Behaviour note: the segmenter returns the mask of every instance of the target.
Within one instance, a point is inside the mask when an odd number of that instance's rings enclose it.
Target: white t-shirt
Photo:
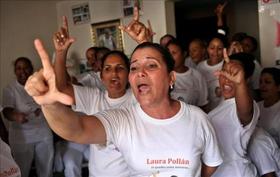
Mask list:
[[[223,99],[221,96],[216,94],[218,87],[219,89],[219,83],[218,79],[214,74],[215,71],[220,70],[221,70],[223,65],[223,61],[213,66],[211,66],[207,64],[207,60],[204,60],[198,64],[197,69],[204,77],[206,79],[208,90],[209,109],[212,110],[219,105],[219,104]]]
[[[174,86],[174,90],[171,93],[172,98],[180,100],[185,102],[186,103],[191,104],[197,106],[203,106],[207,104],[208,102],[207,98],[208,96],[208,92],[206,83],[205,79],[201,74],[201,73],[194,69],[193,68],[189,68],[185,73],[177,73],[176,71],[176,81]]]
[[[184,62],[185,66],[187,66],[192,68],[196,68],[197,66],[193,61],[191,57],[189,55],[185,60],[185,64]]]
[[[252,75],[252,76],[249,81],[249,85],[254,89],[257,90],[255,89],[259,89],[259,82],[262,69],[262,68],[258,61],[256,60],[254,60],[254,62],[255,66],[254,71]]]
[[[269,134],[261,128],[256,127],[256,128],[252,136],[249,144],[248,153],[253,162],[256,166],[258,170],[259,175],[261,176],[268,173],[275,172],[277,175],[277,177],[280,177],[280,150],[275,141]]]
[[[208,121],[204,112],[195,106],[185,104],[184,102],[180,102],[181,107],[177,114],[167,119],[156,119],[149,116],[143,111],[138,103],[122,109],[104,111],[97,114],[96,115],[101,121],[106,130],[107,140],[109,144],[113,142],[123,155],[130,168],[132,177],[152,176],[163,177],[169,176],[188,177],[199,177],[201,172],[201,161],[210,166],[219,166],[222,162],[214,130]]]
[[[258,105],[260,109],[260,115],[258,125],[267,131],[275,140],[279,147],[280,147],[280,99],[278,102],[273,105],[269,107],[264,107],[264,102],[262,101],[258,102]]]
[[[32,97],[28,95],[23,86],[16,81],[6,87],[3,91],[3,107],[9,107],[13,108],[17,111],[27,114],[28,122],[21,124],[14,121],[9,121],[9,141],[15,143],[31,143],[38,142],[44,139],[52,138],[52,133],[46,121],[42,112],[37,117],[34,112],[34,111],[41,108],[38,104],[36,104]]]
[[[259,109],[256,103],[254,101],[254,110],[253,117],[250,123],[244,127],[241,123],[237,115],[235,98],[231,98],[223,101],[222,103],[208,114],[209,119],[213,126],[216,132],[217,137],[223,154],[224,163],[217,169],[213,176],[214,177],[255,177],[257,172],[253,164],[248,160],[246,156],[247,148],[250,138],[256,126],[259,114]]]
[[[89,71],[91,72],[83,73],[81,74],[76,76],[77,81],[83,85],[83,86],[92,87],[96,87],[100,89],[105,90],[105,88],[103,84],[101,79],[100,72],[99,72]]]
[[[100,111],[115,108],[123,108],[135,103],[136,100],[130,89],[127,90],[124,96],[114,99],[109,98],[107,90],[102,90],[95,88],[84,87],[78,86],[74,86],[74,91],[76,103],[75,110],[81,112],[88,114],[86,115],[91,115]],[[89,171],[89,176],[104,177],[129,177],[129,170],[127,165],[122,155],[113,143],[109,143],[107,147],[101,147],[98,145],[90,145]]]
[[[11,151],[9,146],[0,138],[0,172],[0,176],[3,177],[19,177],[21,176],[20,169],[14,160],[11,154]]]

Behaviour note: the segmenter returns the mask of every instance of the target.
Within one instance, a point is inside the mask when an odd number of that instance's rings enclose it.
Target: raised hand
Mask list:
[[[239,44],[241,43],[237,41],[233,41],[230,46],[228,50],[228,54],[229,56],[233,54],[243,52],[243,49],[241,44]]]
[[[68,50],[68,49],[75,40],[75,39],[69,36],[68,22],[66,16],[63,16],[63,21],[62,26],[58,32],[54,33],[53,38],[54,45],[56,50],[56,52],[63,52]]]
[[[36,102],[40,105],[46,105],[53,104],[57,102],[59,102],[63,104],[69,105],[73,104],[73,98],[69,96],[58,91],[57,87],[56,86],[56,82],[54,70],[49,58],[49,57],[43,45],[39,39],[36,39],[34,42],[35,47],[41,59],[41,60],[43,67],[39,72],[35,72],[34,74],[29,77],[25,85],[25,89],[29,95],[33,97]]]
[[[224,9],[228,2],[226,1],[222,4],[218,4],[218,5],[215,10],[216,11],[214,11],[217,16],[220,17],[224,14],[223,13]]]
[[[134,40],[138,43],[149,42],[147,41],[152,42],[152,38],[155,33],[153,31],[151,27],[150,21],[148,21],[148,25],[150,25],[147,27],[142,23],[139,21],[139,7],[137,3],[136,2],[134,7],[133,14],[133,20],[126,26],[119,25],[119,29],[125,32]]]
[[[225,61],[223,68],[224,69],[217,74],[222,75],[225,77],[229,80],[238,85],[242,83],[246,82],[245,77],[245,75],[244,70],[242,66],[238,61],[230,60],[228,56],[227,51],[225,48],[223,52],[224,57],[224,61]]]

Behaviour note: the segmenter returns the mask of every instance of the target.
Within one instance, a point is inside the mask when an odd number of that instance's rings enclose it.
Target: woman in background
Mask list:
[[[260,88],[261,98],[264,100],[259,102],[258,103],[260,110],[260,116],[259,120],[258,125],[266,130],[275,140],[279,147],[280,147],[280,69],[276,68],[266,68],[262,70],[260,80]]]
[[[35,159],[36,170],[39,177],[52,177],[53,159],[53,155],[54,151],[53,146],[53,138],[52,133],[46,121],[39,105],[35,103],[32,97],[30,97],[24,89],[24,86],[28,77],[33,73],[33,67],[31,62],[28,58],[20,57],[16,59],[14,66],[14,71],[17,79],[4,89],[3,96],[3,113],[5,118],[9,120],[9,141],[12,153],[16,162],[20,168],[22,177],[28,177],[31,167],[33,159]]]

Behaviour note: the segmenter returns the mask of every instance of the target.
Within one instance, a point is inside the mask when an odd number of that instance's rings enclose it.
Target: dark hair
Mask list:
[[[109,48],[105,47],[98,47],[100,48],[96,49],[96,53],[95,53],[97,61],[98,60],[104,60],[102,58],[108,53],[111,51]],[[99,58],[98,59],[98,55],[100,55],[101,53],[101,57]]]
[[[252,52],[256,51],[258,46],[258,42],[257,42],[256,38],[255,38],[252,36],[247,35],[247,36],[243,38],[243,40],[246,39],[248,39],[252,42],[253,46]]]
[[[87,49],[87,51],[92,50],[94,50],[95,51],[99,49],[99,47],[91,47]]]
[[[196,42],[201,46],[201,47],[206,48],[207,44],[206,41],[203,40],[199,38],[195,38],[193,39],[189,42],[188,47],[189,47],[191,43]]]
[[[172,40],[171,40],[167,43],[165,47],[168,49],[168,46],[172,44],[178,46],[180,48],[181,52],[184,52],[184,50],[181,44],[178,40],[174,39]]]
[[[254,60],[254,56],[250,54],[242,52],[240,53],[233,54],[229,56],[230,60],[234,60],[239,61],[242,65],[244,69],[245,74],[245,78],[247,79],[252,76],[253,73],[255,68]]]
[[[146,48],[151,48],[157,50],[162,56],[163,60],[165,63],[167,67],[167,71],[170,73],[172,70],[173,72],[175,62],[172,56],[168,50],[160,45],[160,44],[148,42],[144,42],[144,43],[139,44],[134,50],[132,53],[132,56],[136,50]]]
[[[226,37],[223,35],[219,33],[214,34],[210,39],[209,37],[209,39],[207,43],[208,43],[208,46],[213,39],[219,39],[223,44],[225,49],[228,45],[228,42]]]
[[[105,54],[101,60],[101,66],[103,69],[104,65],[104,64],[106,60],[109,56],[114,55],[118,56],[123,60],[128,71],[129,71],[130,67],[130,63],[128,57],[121,51],[114,50],[112,51],[111,51]]]
[[[266,67],[268,68],[264,68],[261,73],[261,75],[265,73],[266,73],[270,74],[273,78],[273,79],[278,87],[280,84],[280,69],[273,67]]]
[[[22,62],[27,63],[25,64],[29,65],[30,69],[31,67],[31,72],[33,72],[34,68],[33,69],[33,65],[30,59],[26,57],[18,57],[14,62],[14,69],[16,67],[17,63],[21,61]]]
[[[176,39],[173,35],[169,34],[166,34],[160,38],[160,43],[164,38],[168,37],[172,39],[172,40]]]
[[[96,52],[94,54],[95,58],[97,58],[97,52],[99,49],[99,47],[91,47],[87,49],[86,52],[87,54],[87,52],[92,50],[92,51]]]
[[[236,33],[232,36],[231,41],[236,41],[241,42],[244,38],[248,36],[245,32],[238,32]]]

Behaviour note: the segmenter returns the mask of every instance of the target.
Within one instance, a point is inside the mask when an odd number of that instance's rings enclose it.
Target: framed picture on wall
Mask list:
[[[89,4],[87,3],[83,4],[81,4],[73,6],[72,7],[72,13],[73,21],[74,25],[77,25],[89,22],[90,21],[90,17]]]
[[[94,45],[94,46],[103,47],[103,46],[108,48],[112,50],[123,50],[123,40],[122,33],[119,29],[120,21],[119,19],[115,20],[97,23],[91,25],[92,31],[92,37]]]
[[[124,16],[129,16],[133,15],[133,12],[134,4],[137,3],[139,7],[140,11],[140,13],[143,11],[141,11],[143,7],[143,5],[142,0],[123,0],[122,2],[123,8],[123,12]]]

